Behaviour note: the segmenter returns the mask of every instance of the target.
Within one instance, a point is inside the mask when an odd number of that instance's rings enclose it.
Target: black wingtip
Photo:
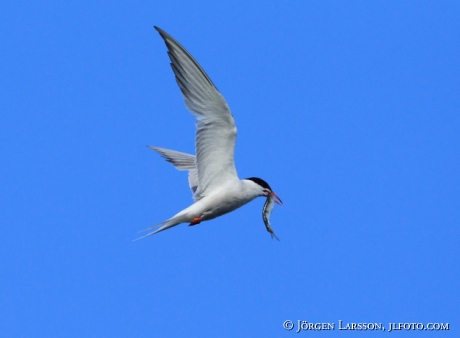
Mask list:
[[[166,33],[166,32],[157,26],[153,26],[156,31],[164,38],[164,36]]]
[[[163,37],[167,35],[168,35],[165,31],[157,26],[153,26],[156,31],[158,31],[159,34]]]
[[[271,232],[270,232],[272,240],[274,238],[279,241],[281,240],[276,236],[276,234],[272,232]]]

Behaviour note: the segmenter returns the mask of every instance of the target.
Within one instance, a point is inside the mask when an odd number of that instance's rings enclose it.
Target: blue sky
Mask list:
[[[460,5],[454,1],[234,1],[230,2],[138,1],[93,1],[5,1],[0,4],[0,99],[1,213],[2,229],[0,295],[0,330],[3,337],[293,337],[297,333],[283,329],[283,321],[378,323],[450,323],[450,331],[432,333],[440,337],[457,337],[459,328],[460,115]],[[186,152],[194,152],[194,120],[186,109],[170,68],[165,45],[152,25],[162,27],[184,45],[201,64],[230,104],[238,129],[235,161],[240,178],[255,176],[266,179],[285,204],[274,209],[270,222],[281,241],[271,240],[261,219],[262,198],[230,214],[194,227],[181,225],[136,243],[137,231],[165,220],[192,203],[186,176],[144,146],[153,145]],[[327,337],[351,334],[337,329],[331,332],[299,332]],[[419,331],[402,331],[393,334],[420,337]],[[359,335],[377,337],[381,332],[366,331]]]

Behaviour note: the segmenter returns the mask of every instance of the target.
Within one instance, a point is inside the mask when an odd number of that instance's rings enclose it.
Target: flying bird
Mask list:
[[[257,197],[265,196],[267,199],[262,212],[265,225],[271,236],[277,238],[270,225],[269,218],[275,202],[282,206],[282,201],[273,191],[267,182],[259,178],[253,177],[241,180],[238,178],[234,162],[234,150],[237,131],[233,117],[225,100],[204,70],[186,49],[170,35],[163,30],[155,26],[167,47],[172,69],[188,109],[196,119],[196,138],[195,142],[196,156],[180,152],[157,147],[148,147],[157,152],[179,170],[187,170],[189,185],[193,195],[194,203],[171,218],[155,226],[145,229],[150,230],[156,227],[160,227],[140,238],[149,236],[186,222],[191,226],[196,225],[203,221],[210,220],[235,210],[251,201]]]

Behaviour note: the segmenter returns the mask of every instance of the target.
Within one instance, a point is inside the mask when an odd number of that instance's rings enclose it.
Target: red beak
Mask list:
[[[274,197],[274,202],[281,206],[283,205],[283,202],[281,200],[274,192],[271,191],[268,193]]]

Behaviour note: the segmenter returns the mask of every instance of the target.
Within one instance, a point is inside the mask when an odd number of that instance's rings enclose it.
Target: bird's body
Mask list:
[[[222,185],[220,189],[213,192],[198,201],[185,210],[190,209],[190,214],[193,219],[200,217],[203,221],[210,220],[235,210],[253,200],[261,195],[260,191],[252,181],[244,180],[229,180]]]
[[[163,223],[158,224],[159,228],[149,233],[145,237],[170,228],[181,223],[188,223],[192,225],[215,218],[235,210],[259,196],[267,196],[267,204],[270,198],[279,204],[282,203],[266,182],[258,178],[252,178],[240,180],[237,175],[234,163],[234,149],[236,137],[236,128],[233,117],[225,100],[204,71],[190,54],[171,36],[159,28],[155,27],[165,41],[171,61],[171,66],[175,74],[177,82],[181,90],[187,107],[196,118],[196,156],[162,148],[150,147],[174,165],[178,170],[189,170],[189,185],[192,191],[195,203],[175,215]],[[269,232],[274,236],[273,232],[263,217]]]
[[[249,181],[241,180],[233,180],[225,183],[221,189],[215,191],[191,205],[174,216],[170,220],[169,227],[182,223],[192,223],[193,220],[200,219],[200,222],[210,220],[235,210],[260,196],[260,193],[257,188],[255,189]]]

